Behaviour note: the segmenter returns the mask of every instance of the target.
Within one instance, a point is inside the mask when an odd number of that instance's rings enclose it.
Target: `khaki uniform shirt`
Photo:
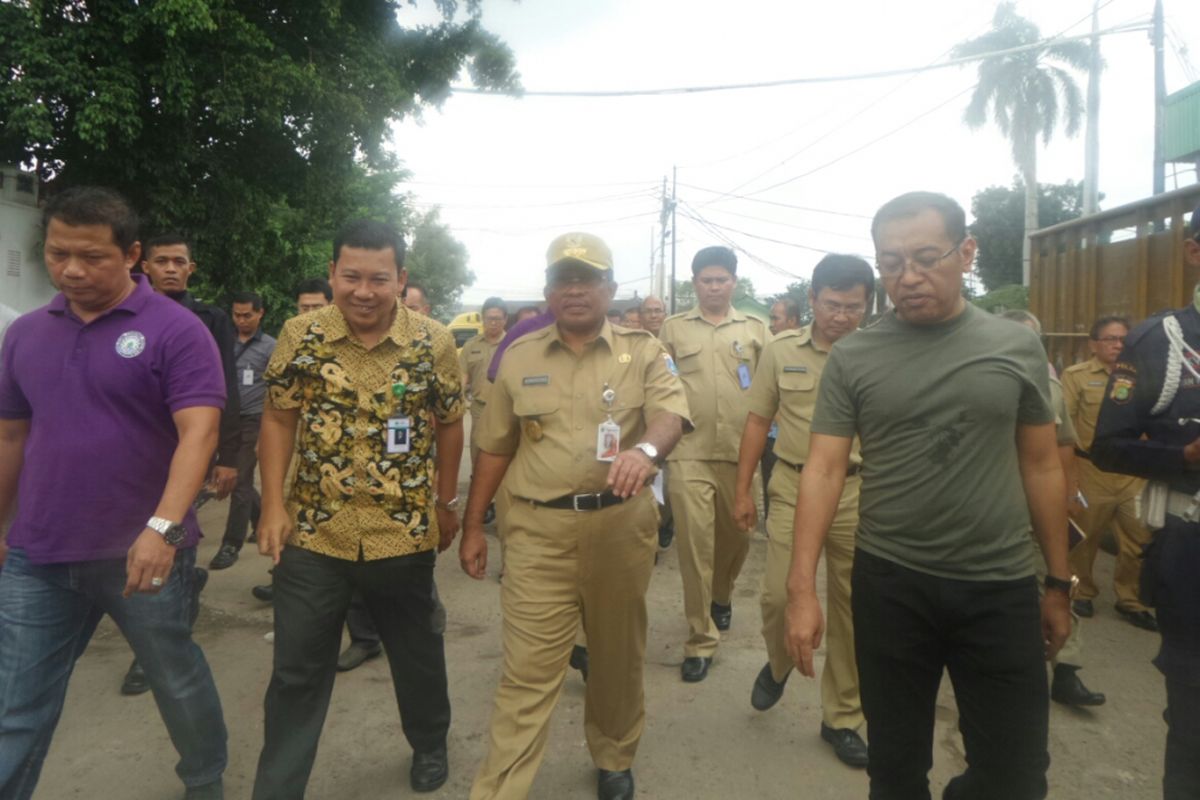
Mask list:
[[[1061,378],[1067,410],[1072,419],[1076,432],[1080,448],[1086,451],[1090,451],[1100,408],[1108,381],[1109,373],[1098,359],[1093,358],[1083,363],[1074,365],[1066,369]]]
[[[610,462],[597,460],[598,426],[610,416],[620,427],[620,451],[640,442],[649,421],[662,412],[682,417],[689,431],[688,408],[683,386],[671,371],[669,358],[662,345],[647,332],[613,326],[606,321],[599,335],[578,357],[563,341],[555,324],[522,336],[506,350],[483,415],[478,447],[489,453],[514,456],[506,474],[505,486],[514,496],[546,502],[570,494],[605,491]],[[609,412],[602,396],[606,387],[614,391]]]
[[[295,478],[288,494],[288,505],[295,523],[295,532],[287,544],[345,560],[372,560],[407,555],[435,548],[439,538],[434,507],[434,419],[447,424],[462,418],[465,407],[453,338],[444,325],[397,305],[396,316],[386,336],[369,350],[350,332],[340,310],[334,305],[286,321],[263,379],[269,386],[268,402],[276,409],[299,409]],[[405,454],[387,453],[388,419],[409,419],[409,451]],[[394,387],[405,387],[398,397]]]
[[[711,460],[736,462],[747,410],[746,398],[767,336],[766,326],[760,319],[746,316],[733,307],[722,322],[715,325],[704,319],[698,307],[686,312],[668,317],[663,326],[661,339],[673,356],[678,373],[685,387],[695,432],[683,438],[669,456],[669,460]]]
[[[487,378],[488,367],[503,337],[501,337],[494,342],[488,342],[482,333],[465,342],[459,357],[460,369],[467,379],[467,390],[470,402],[470,410],[473,418],[479,417],[486,402],[491,385]]]
[[[778,424],[778,434],[774,452],[777,457],[793,465],[803,465],[808,459],[813,413],[815,409],[821,374],[828,358],[828,351],[820,349],[812,337],[810,325],[800,329],[783,331],[765,345],[747,401],[747,410],[765,419],[775,419]],[[855,436],[850,459],[853,465],[862,464],[858,440]]]

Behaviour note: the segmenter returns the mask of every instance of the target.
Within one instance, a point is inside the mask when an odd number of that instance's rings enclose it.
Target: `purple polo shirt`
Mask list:
[[[8,329],[0,353],[0,418],[31,420],[18,487],[17,514],[7,537],[8,546],[23,548],[34,564],[123,558],[159,503],[179,439],[171,413],[194,406],[224,407],[225,380],[215,341],[198,317],[178,303],[154,293],[145,277],[138,275],[135,290],[120,305],[85,325],[70,309],[62,293],[48,304],[17,319]],[[195,546],[201,534],[192,510],[183,521],[189,532],[183,547]]]

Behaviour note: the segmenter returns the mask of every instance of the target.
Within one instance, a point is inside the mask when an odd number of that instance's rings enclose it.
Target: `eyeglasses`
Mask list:
[[[963,237],[948,250],[940,255],[934,255],[926,251],[914,256],[908,257],[901,255],[889,254],[877,259],[876,265],[880,274],[885,277],[896,277],[903,273],[907,264],[911,262],[915,270],[919,273],[929,272],[939,265],[942,261],[959,250],[967,237]]]
[[[1099,337],[1094,340],[1095,341],[1106,344],[1112,344],[1121,343],[1125,337],[1121,336],[1102,336],[1104,337]]]
[[[858,317],[864,315],[866,308],[864,304],[858,304],[844,305],[839,303],[826,300],[822,300],[816,304],[822,311],[834,317],[843,315],[847,317]]]

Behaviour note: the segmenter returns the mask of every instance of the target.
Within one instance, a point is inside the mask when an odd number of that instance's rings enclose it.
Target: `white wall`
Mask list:
[[[56,292],[43,265],[41,254],[40,210],[37,205],[37,185],[35,180],[31,187],[25,180],[17,180],[28,176],[9,166],[0,166],[0,266],[0,302],[21,312],[29,311],[46,303]]]

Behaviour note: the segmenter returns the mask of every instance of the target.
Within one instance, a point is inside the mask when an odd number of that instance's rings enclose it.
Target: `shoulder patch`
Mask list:
[[[672,375],[677,376],[679,374],[677,366],[675,362],[669,353],[663,351],[662,356],[668,369]]]
[[[1134,379],[1123,375],[1114,377],[1112,387],[1110,391],[1110,399],[1117,404],[1124,404],[1128,402],[1132,399],[1134,386]]]

